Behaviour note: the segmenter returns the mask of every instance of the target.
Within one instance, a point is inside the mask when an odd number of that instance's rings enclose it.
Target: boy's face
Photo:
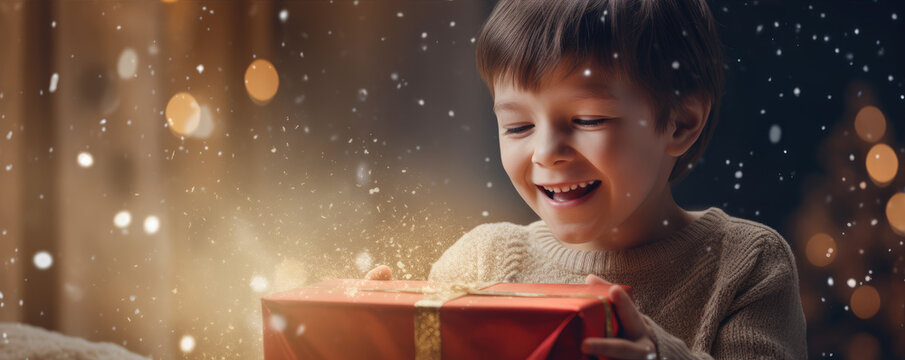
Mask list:
[[[574,244],[597,240],[616,243],[605,244],[615,248],[624,247],[617,239],[624,223],[639,224],[638,208],[656,208],[656,202],[663,201],[663,190],[668,188],[668,175],[676,159],[667,154],[666,147],[672,125],[662,134],[656,133],[653,108],[635,91],[616,79],[606,79],[593,68],[580,67],[570,74],[562,67],[551,74],[550,79],[535,91],[523,90],[506,81],[498,81],[494,87],[495,99],[494,110],[497,116],[502,164],[515,187],[526,202],[549,226],[558,240]]]

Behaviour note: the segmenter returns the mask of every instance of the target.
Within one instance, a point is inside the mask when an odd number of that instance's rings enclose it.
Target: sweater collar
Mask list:
[[[602,274],[627,273],[654,269],[658,264],[663,265],[673,262],[687,250],[697,248],[711,242],[716,237],[720,236],[720,224],[729,216],[717,207],[709,207],[701,217],[662,240],[625,250],[610,251],[581,250],[564,247],[560,241],[555,238],[547,224],[540,220],[530,224],[532,243],[540,249],[542,255],[564,269],[579,274]]]

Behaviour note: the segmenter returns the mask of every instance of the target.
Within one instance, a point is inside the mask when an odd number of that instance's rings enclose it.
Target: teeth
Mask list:
[[[595,183],[596,179],[591,181],[589,181],[569,186],[559,187],[554,187],[542,186],[545,190],[556,193],[566,192],[580,188],[585,188]]]

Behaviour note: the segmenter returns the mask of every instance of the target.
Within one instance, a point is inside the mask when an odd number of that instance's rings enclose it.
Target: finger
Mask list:
[[[593,274],[589,274],[586,278],[585,280],[585,284],[589,285],[600,284],[611,285],[613,284]]]
[[[615,286],[610,289],[609,297],[613,300],[616,311],[619,317],[620,323],[625,332],[625,337],[630,340],[635,340],[647,335],[647,329],[642,316],[629,296],[621,287]]]
[[[649,346],[645,346],[628,340],[617,338],[587,338],[582,343],[582,350],[584,354],[599,356],[605,356],[610,358],[631,359],[648,359],[648,355],[654,352]]]
[[[392,271],[388,266],[384,265],[380,265],[375,268],[369,271],[365,276],[365,280],[391,280],[392,276]]]

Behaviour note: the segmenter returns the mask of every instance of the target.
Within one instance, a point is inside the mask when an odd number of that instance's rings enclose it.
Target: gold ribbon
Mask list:
[[[415,303],[416,312],[414,318],[414,334],[416,350],[416,360],[441,359],[440,309],[445,302],[467,295],[488,296],[538,297],[587,298],[600,300],[604,306],[605,320],[605,333],[608,338],[613,337],[612,314],[611,304],[608,298],[600,296],[585,294],[551,294],[502,291],[487,291],[483,289],[499,283],[474,283],[470,284],[446,284],[441,288],[427,287],[400,289],[360,289],[360,291],[425,294],[425,298]]]

